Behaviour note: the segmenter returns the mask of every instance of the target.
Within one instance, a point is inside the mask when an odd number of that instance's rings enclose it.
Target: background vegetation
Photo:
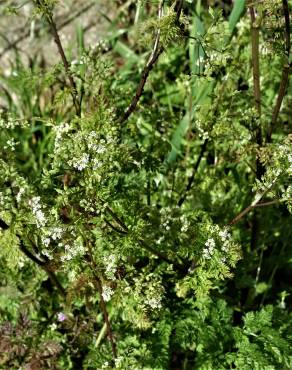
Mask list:
[[[291,262],[292,212],[292,105],[289,81],[291,54],[289,2],[285,0],[250,1],[184,0],[139,1],[128,0],[81,2],[36,0],[32,1],[0,1],[2,31],[1,36],[0,102],[1,106],[0,128],[0,369],[214,369],[292,369]]]

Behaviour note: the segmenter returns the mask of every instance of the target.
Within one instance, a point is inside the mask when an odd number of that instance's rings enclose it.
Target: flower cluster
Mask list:
[[[182,222],[181,230],[183,233],[188,231],[189,227],[190,227],[190,223],[187,218],[185,214],[183,214],[180,218],[181,224]]]
[[[55,138],[54,146],[55,150],[56,150],[60,149],[62,141],[64,135],[68,133],[71,129],[70,125],[67,123],[61,123],[60,125],[56,126],[54,126],[54,130],[56,135]]]
[[[224,230],[219,231],[219,233],[218,234],[223,244],[222,246],[222,250],[225,252],[229,252],[228,251],[229,240],[231,239],[231,234],[229,233],[227,228],[222,229]]]
[[[212,255],[213,256],[216,244],[214,239],[213,238],[209,238],[205,243],[205,248],[203,250],[203,258],[207,259],[211,259]]]
[[[16,142],[14,138],[10,138],[12,139],[7,140],[5,147],[4,145],[4,150],[10,149],[11,151],[15,151],[15,148],[18,143]]]
[[[28,201],[28,202],[36,221],[37,227],[40,228],[46,225],[47,221],[47,220],[44,213],[42,209],[43,207],[40,202],[41,200],[39,196],[37,196],[32,198]]]
[[[227,227],[225,227],[222,229],[217,225],[210,225],[206,228],[209,235],[209,237],[204,244],[204,248],[202,254],[203,259],[210,260],[214,255],[216,250],[221,255],[220,260],[223,262],[227,262],[231,252],[233,251],[239,258],[239,249],[240,249],[238,245],[232,241],[231,235]],[[223,256],[222,254],[223,251]]]
[[[21,187],[18,192],[16,196],[16,200],[18,204],[20,202],[22,197],[25,192],[25,188],[23,187]]]
[[[105,258],[105,274],[108,279],[113,280],[115,279],[115,274],[117,269],[117,265],[116,256],[112,254]]]
[[[9,115],[5,118],[4,117],[0,117],[0,128],[5,129],[12,130],[19,126],[23,127],[27,127],[28,125],[28,121],[26,120],[21,119],[12,117],[13,116]],[[0,115],[2,113],[1,109],[0,111]]]
[[[76,240],[72,241],[72,244],[66,243],[64,246],[61,242],[58,246],[62,247],[63,245],[64,249],[64,253],[65,252],[61,257],[61,261],[64,263],[65,261],[69,261],[76,257],[84,254],[86,250],[81,238],[77,238]]]
[[[121,152],[117,150],[116,135],[116,130],[114,126],[110,124],[110,118],[107,118],[109,122],[103,125],[102,129],[98,129],[98,123],[95,116],[89,116],[80,128],[79,122],[74,122],[62,124],[53,129],[56,133],[55,144],[54,160],[52,164],[52,169],[57,170],[64,166],[68,167],[68,165],[73,169],[81,172],[85,177],[89,171],[94,171],[94,178],[98,180],[103,178],[103,171],[107,174],[113,173],[113,168],[118,168],[120,159],[124,159],[120,155]],[[84,171],[86,168],[87,172]]]
[[[52,227],[47,229],[43,229],[42,242],[45,247],[47,247],[50,245],[51,241],[56,241],[62,238],[62,236],[64,231],[61,227],[57,226],[59,227]]]
[[[111,301],[110,300],[111,298],[114,293],[113,289],[107,286],[104,286],[102,290],[102,296],[105,302]]]
[[[78,158],[74,158],[74,160],[69,161],[69,165],[73,166],[76,169],[80,171],[84,170],[88,165],[89,159],[89,155],[88,153],[84,153]]]
[[[158,295],[156,296],[154,296],[149,298],[147,297],[145,301],[145,303],[153,309],[161,309],[162,307],[162,297]]]

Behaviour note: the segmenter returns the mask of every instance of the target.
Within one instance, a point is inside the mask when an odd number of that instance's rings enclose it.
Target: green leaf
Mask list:
[[[232,11],[229,18],[229,29],[232,34],[244,10],[245,4],[245,0],[235,0],[234,3]]]
[[[116,52],[125,59],[125,61],[129,62],[130,63],[134,63],[139,61],[139,58],[127,45],[120,41],[117,41],[114,47],[114,51]]]
[[[167,158],[167,163],[171,164],[175,161],[178,154],[180,153],[184,138],[189,128],[190,124],[194,118],[194,110],[195,106],[206,104],[206,100],[210,98],[209,97],[214,87],[214,81],[209,81],[205,80],[200,84],[197,80],[197,84],[193,84],[191,96],[187,96],[187,100],[191,99],[191,103],[187,109],[187,111],[185,115],[180,122],[173,135],[171,140],[171,144],[172,148]]]

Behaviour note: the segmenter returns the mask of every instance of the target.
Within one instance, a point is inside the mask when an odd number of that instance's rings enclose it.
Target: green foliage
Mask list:
[[[17,52],[8,72],[1,74],[0,162],[0,368],[7,369],[189,369],[292,369],[291,268],[292,159],[291,126],[291,86],[287,88],[276,123],[272,118],[287,62],[287,29],[281,1],[260,2],[256,6],[259,30],[261,115],[255,105],[251,44],[251,24],[242,0],[221,9],[216,5],[206,8],[203,2],[185,1],[180,15],[180,1],[123,3],[120,9],[116,4],[108,5],[115,18],[97,45],[86,45],[86,30],[78,25],[76,49],[64,49],[65,55],[53,65],[42,65],[37,57],[28,66],[21,52]],[[55,9],[59,10],[57,1],[35,2],[34,19],[45,33],[54,26]],[[134,96],[138,104],[126,120],[122,118]],[[55,38],[59,51],[65,47]],[[81,106],[81,115],[76,108],[76,100]]]

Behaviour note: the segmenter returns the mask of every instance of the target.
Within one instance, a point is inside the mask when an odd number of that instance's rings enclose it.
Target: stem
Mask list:
[[[101,281],[99,277],[96,273],[97,266],[96,265],[92,254],[92,250],[90,245],[88,246],[89,254],[87,254],[87,258],[89,259],[90,264],[89,264],[94,277],[94,284],[98,291],[100,296],[100,306],[104,319],[107,330],[107,334],[110,342],[111,343],[112,351],[114,359],[118,358],[117,357],[117,354],[116,345],[113,338],[113,334],[111,326],[110,321],[105,302],[103,296],[103,290]]]
[[[59,281],[57,277],[53,271],[51,271],[47,265],[47,261],[43,261],[38,258],[32,253],[30,251],[25,245],[20,235],[16,234],[16,235],[19,239],[20,243],[19,247],[20,249],[26,256],[28,258],[33,262],[43,269],[48,275],[52,282],[56,287],[61,295],[66,298],[66,292],[65,290]],[[9,225],[4,221],[0,218],[0,227],[4,230],[5,230],[9,229]]]
[[[259,118],[261,114],[261,99],[260,82],[260,78],[259,55],[259,26],[257,23],[256,15],[255,14],[255,10],[253,6],[249,6],[250,15],[251,19],[251,30],[252,52],[252,60],[253,78],[254,94],[255,104],[258,114]]]
[[[275,128],[284,97],[288,86],[290,66],[289,59],[291,47],[290,30],[289,8],[287,0],[282,0],[283,10],[285,21],[285,53],[286,59],[283,66],[281,79],[277,99],[273,111],[271,122],[268,130],[267,137],[267,142],[270,142],[273,129]]]
[[[189,191],[190,191],[194,181],[196,172],[197,172],[199,166],[204,153],[206,149],[208,140],[205,140],[202,146],[200,151],[199,156],[196,162],[192,173],[188,180],[188,183],[185,191],[181,196],[178,202],[178,206],[181,207],[185,200]]]
[[[259,17],[256,17],[256,11],[254,7],[250,1],[249,11],[250,9],[251,27],[252,60],[253,82],[255,109],[257,110],[258,120],[254,133],[256,142],[259,148],[261,147],[262,143],[261,115],[261,99],[260,76],[259,49]],[[251,228],[251,240],[250,245],[253,250],[256,246],[257,242],[260,228],[258,214],[255,212],[252,219]],[[259,180],[262,176],[264,172],[263,166],[257,154],[256,155],[256,178]],[[251,205],[251,207],[244,210],[235,220],[232,224],[236,222],[253,208],[253,206],[259,202],[265,192],[264,192],[256,202],[256,203]]]
[[[144,87],[148,78],[150,72],[154,66],[160,55],[162,53],[164,49],[161,47],[151,58],[147,63],[142,72],[141,78],[139,83],[134,97],[133,97],[131,102],[129,106],[126,110],[122,118],[122,122],[126,121],[135,110],[144,90]]]
[[[105,322],[98,336],[98,338],[97,338],[94,346],[96,347],[94,348],[97,348],[101,342],[107,330],[107,326]],[[110,321],[110,317],[109,315],[109,319]]]
[[[57,46],[58,51],[61,57],[62,62],[64,66],[67,77],[68,77],[71,88],[71,94],[76,113],[76,115],[80,117],[81,115],[81,107],[78,100],[78,94],[76,85],[72,75],[72,72],[70,70],[70,65],[67,59],[60,39],[57,28],[56,24],[53,19],[53,17],[51,11],[45,9],[45,13],[44,13],[49,25],[50,25],[54,40]],[[41,5],[41,1],[40,0],[36,0],[37,5]]]
[[[78,95],[76,85],[71,72],[70,67],[63,49],[61,41],[55,24],[51,15],[48,15],[47,18],[51,26],[52,33],[60,55],[67,75],[71,86],[71,93],[76,112],[76,115],[80,117],[81,115],[81,109],[80,105],[78,101]]]
[[[254,208],[264,206],[270,205],[275,203],[275,201],[267,202],[260,203],[261,199],[265,196],[265,194],[272,189],[280,175],[281,175],[281,173],[276,177],[275,177],[271,184],[260,194],[259,194],[251,204],[242,211],[233,219],[229,222],[229,225],[233,225],[238,223],[242,218]]]
[[[53,284],[54,285],[55,285],[59,292],[63,297],[66,297],[66,292],[65,290],[59,281],[57,277],[54,272],[50,270],[50,269],[47,265],[46,261],[44,261],[40,260],[29,251],[24,244],[21,239],[19,235],[17,235],[20,241],[20,250],[32,261],[43,269],[47,274],[51,280]]]
[[[100,296],[100,307],[104,317],[105,323],[107,329],[107,333],[111,344],[114,360],[115,359],[117,358],[117,354],[116,345],[113,338],[113,335],[111,326],[108,313],[107,311],[105,302],[102,295],[103,291],[101,282],[100,278],[96,275],[94,271],[93,272],[94,278],[95,278],[94,282]]]
[[[276,204],[283,202],[283,200],[277,199],[275,200],[264,202],[253,204],[249,206],[242,211],[231,221],[230,221],[229,225],[233,225],[238,223],[243,217],[253,209],[255,208],[268,206]]]
[[[179,264],[169,259],[165,254],[161,252],[156,250],[150,246],[142,239],[137,239],[136,241],[146,250],[152,254],[158,257],[164,261],[174,266],[179,270],[183,270],[183,267]],[[111,224],[107,219],[106,222],[110,227],[117,232],[125,234],[128,234],[129,230],[127,226],[125,224],[113,210],[108,206],[106,206],[105,209],[113,218],[118,224],[123,229],[121,230],[117,230],[117,228]]]
[[[150,72],[153,68],[159,57],[165,49],[161,45],[160,49],[159,46],[160,30],[157,30],[155,39],[152,51],[150,56],[142,72],[141,76],[140,81],[137,87],[136,92],[130,104],[122,117],[121,121],[123,122],[127,121],[130,116],[135,110],[140,99],[143,93],[145,85],[147,81]],[[182,10],[183,0],[178,0],[176,3],[176,21],[178,21]],[[163,1],[161,1],[159,7],[158,14],[158,18],[160,18],[162,14],[162,9]]]
[[[109,226],[115,231],[121,234],[125,235],[128,233],[125,231],[120,229],[114,225],[108,220],[105,217],[105,221],[108,226]]]

